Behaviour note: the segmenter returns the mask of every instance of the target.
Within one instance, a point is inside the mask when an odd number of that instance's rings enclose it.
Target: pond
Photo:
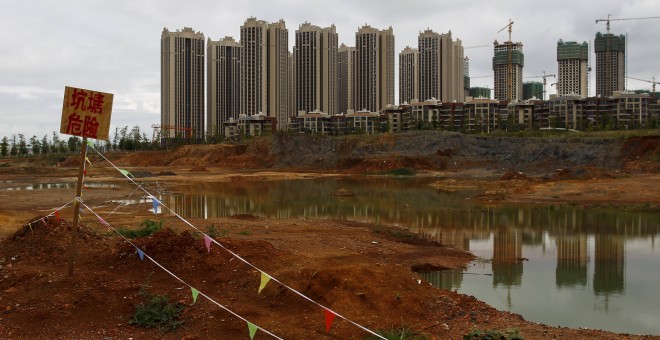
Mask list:
[[[660,214],[656,211],[615,208],[587,208],[570,205],[515,205],[487,206],[476,204],[470,198],[476,193],[471,191],[446,192],[428,186],[436,179],[422,178],[375,178],[359,177],[277,181],[257,181],[245,180],[222,183],[193,184],[174,188],[175,194],[164,197],[164,203],[185,217],[205,218],[224,217],[239,214],[252,214],[270,218],[318,218],[341,219],[404,227],[427,238],[472,252],[480,258],[463,270],[420,274],[429,282],[439,287],[474,296],[498,309],[520,314],[528,320],[564,327],[583,327],[638,334],[660,334],[660,295],[656,292],[660,281],[660,252],[655,247],[660,234]],[[339,189],[346,189],[353,193],[352,197],[332,195]]]

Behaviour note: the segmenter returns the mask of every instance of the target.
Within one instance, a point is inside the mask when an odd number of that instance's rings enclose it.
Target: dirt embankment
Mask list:
[[[147,152],[113,155],[120,163],[132,166],[207,166],[235,169],[271,168],[320,171],[337,171],[345,173],[364,173],[384,171],[405,167],[416,170],[443,171],[456,171],[470,169],[484,169],[498,172],[517,171],[533,175],[551,177],[555,175],[558,169],[570,169],[575,177],[594,169],[657,172],[660,140],[660,136],[634,137],[625,141],[599,138],[545,138],[481,137],[449,132],[411,131],[406,133],[371,136],[350,136],[334,137],[311,135],[278,134],[272,137],[259,137],[242,144],[202,145],[190,145],[164,152]]]

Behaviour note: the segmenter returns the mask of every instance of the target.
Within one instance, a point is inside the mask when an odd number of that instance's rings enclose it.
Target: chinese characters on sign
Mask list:
[[[70,87],[66,86],[65,90],[62,114],[60,133],[103,140],[107,140],[109,136],[110,119],[112,108],[113,94],[106,93],[89,90]]]

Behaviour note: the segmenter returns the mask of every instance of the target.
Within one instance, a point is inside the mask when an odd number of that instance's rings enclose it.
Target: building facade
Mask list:
[[[609,33],[603,34],[598,32],[595,38],[594,45],[596,56],[596,96],[612,96],[615,91],[625,91],[625,57],[626,37],[622,35],[617,36]]]
[[[494,45],[493,67],[494,75],[494,93],[495,99],[508,101],[521,100],[522,96],[522,75],[524,64],[523,44],[519,42],[514,43],[510,42],[499,43],[495,40]]]
[[[296,31],[294,48],[295,78],[295,111],[309,112],[319,110],[333,115],[338,113],[337,94],[337,68],[338,36],[334,25],[326,28],[322,28],[304,22]]]
[[[444,34],[439,34],[428,29],[418,35],[419,65],[419,92],[421,100],[426,100],[432,98],[436,98],[442,101],[464,101],[464,90],[465,72],[464,65],[465,61],[464,57],[462,44],[460,40],[453,41],[451,31]]]
[[[399,103],[410,103],[414,100],[419,100],[419,55],[418,50],[407,46],[399,55]]]
[[[394,82],[395,66],[394,56],[395,40],[392,27],[385,30],[377,30],[365,24],[356,34],[356,109],[377,112],[384,108],[390,104],[394,104]]]
[[[346,113],[350,110],[355,110],[355,94],[356,78],[355,65],[356,51],[355,47],[350,47],[343,44],[338,48],[337,62],[338,66],[337,79],[338,113]]]
[[[557,96],[576,94],[586,98],[588,95],[588,85],[589,81],[588,76],[588,55],[589,51],[587,42],[579,44],[575,42],[565,42],[560,39],[557,45],[558,79],[557,84]]]
[[[543,93],[544,89],[543,87],[543,83],[534,81],[530,81],[532,82],[524,82],[523,85],[523,94],[522,98],[523,100],[527,100],[533,98],[539,99],[543,99]]]
[[[231,118],[238,119],[240,112],[241,104],[240,100],[241,84],[241,55],[242,49],[240,43],[236,42],[231,36],[218,41],[213,41],[209,38],[207,42],[207,137],[224,135],[223,123]]]
[[[241,60],[243,85],[241,91],[241,113],[248,115],[265,114],[269,117],[274,117],[277,121],[277,130],[285,130],[288,123],[289,110],[289,70],[288,31],[283,20],[270,24],[255,18],[248,18],[241,27],[241,44],[243,51]]]
[[[205,130],[205,107],[204,98],[205,94],[204,77],[205,68],[204,63],[205,58],[204,35],[200,32],[195,32],[192,28],[187,27],[172,33],[165,27],[162,32],[161,42],[161,138],[173,138],[184,135],[180,132],[185,130],[188,138],[203,139]]]

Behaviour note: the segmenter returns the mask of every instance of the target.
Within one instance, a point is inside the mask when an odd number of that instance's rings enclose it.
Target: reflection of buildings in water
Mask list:
[[[507,286],[518,286],[521,284],[523,272],[523,265],[521,261],[522,255],[522,238],[521,231],[517,230],[499,230],[494,233],[492,266],[493,274],[493,285],[496,286],[500,284]]]
[[[463,272],[460,268],[455,270],[446,270],[434,272],[426,273],[419,273],[420,276],[425,280],[431,283],[433,286],[448,290],[460,289],[463,279]]]
[[[530,230],[524,230],[522,233],[522,244],[528,246],[539,246],[543,245],[543,233],[542,231]]]
[[[620,293],[624,292],[624,267],[625,265],[624,250],[625,241],[623,237],[617,235],[597,234],[595,237],[595,257],[593,283],[594,293],[598,295],[602,294],[607,295],[613,293]]]
[[[578,234],[576,235],[556,235],[555,240],[557,249],[556,284],[557,288],[566,287],[572,287],[577,285],[586,286],[587,282],[587,274],[588,255],[587,236],[584,234]]]
[[[458,249],[462,250],[469,251],[469,245],[470,237],[472,233],[464,229],[442,228],[435,228],[431,229],[418,231],[425,238],[439,243],[445,245],[449,245],[453,246]]]

